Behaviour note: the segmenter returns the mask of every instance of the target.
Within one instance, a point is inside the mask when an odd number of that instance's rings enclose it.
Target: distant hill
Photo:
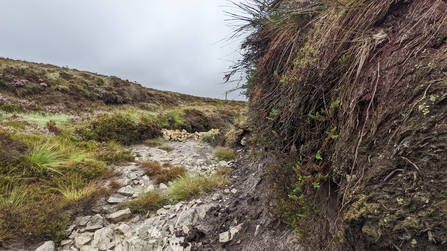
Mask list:
[[[89,110],[93,107],[116,105],[128,105],[173,106],[190,103],[236,103],[243,104],[243,101],[226,101],[166,91],[161,91],[144,87],[139,84],[113,76],[107,76],[89,72],[46,64],[28,62],[0,57],[0,105],[9,105],[9,109],[30,110],[45,110],[49,111],[56,110],[63,112],[72,111],[70,112]]]

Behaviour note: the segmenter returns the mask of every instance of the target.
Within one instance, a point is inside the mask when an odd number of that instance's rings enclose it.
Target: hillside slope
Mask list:
[[[71,111],[87,111],[94,107],[103,107],[109,105],[138,105],[142,107],[146,105],[153,106],[177,106],[181,104],[199,103],[220,104],[244,104],[244,102],[228,102],[220,100],[193,96],[185,94],[163,91],[147,88],[135,83],[112,76],[107,76],[94,73],[50,65],[9,59],[0,57],[0,105],[9,104],[10,109],[39,110],[56,110],[60,112]]]

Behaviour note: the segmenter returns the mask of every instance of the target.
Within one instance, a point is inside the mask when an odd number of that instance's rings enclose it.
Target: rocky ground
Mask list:
[[[261,160],[256,163],[250,158],[246,157],[246,149],[240,149],[236,160],[230,163],[217,161],[213,156],[214,148],[204,142],[193,140],[186,140],[182,142],[169,141],[164,144],[173,150],[169,151],[140,145],[133,146],[129,149],[142,161],[151,160],[185,166],[189,172],[196,173],[209,174],[219,167],[228,165],[231,169],[231,183],[224,188],[217,190],[199,198],[166,206],[148,215],[135,215],[128,209],[117,209],[117,203],[137,197],[140,193],[153,190],[166,190],[170,184],[157,184],[149,177],[144,174],[144,168],[133,162],[115,169],[120,175],[115,178],[124,186],[109,197],[100,200],[92,210],[95,214],[77,217],[69,228],[70,236],[56,247],[52,241],[44,243],[34,250],[43,251],[67,251],[72,250],[91,251],[104,250],[127,251],[167,250],[171,251],[204,250],[302,250],[294,241],[294,236],[288,228],[274,220],[267,209],[266,186],[264,179],[266,169]]]

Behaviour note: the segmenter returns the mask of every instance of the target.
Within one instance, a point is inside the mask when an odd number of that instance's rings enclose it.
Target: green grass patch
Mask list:
[[[216,188],[225,186],[229,181],[227,177],[222,175],[214,174],[208,177],[201,175],[189,175],[181,177],[175,180],[171,185],[169,189],[169,194],[173,199],[178,200],[185,200],[198,195],[211,191]]]
[[[118,206],[120,208],[128,208],[134,213],[146,213],[152,210],[156,210],[168,204],[169,201],[167,197],[158,193],[154,192],[149,192],[143,194],[137,198],[131,201],[125,202],[120,203]]]
[[[54,121],[56,123],[65,123],[71,120],[73,117],[69,115],[63,114],[43,113],[29,113],[21,115],[21,117],[30,123],[43,127],[50,121]]]
[[[149,147],[154,147],[161,146],[166,140],[162,137],[156,137],[158,138],[144,140],[143,143],[145,145]]]
[[[120,164],[129,162],[135,160],[135,158],[130,151],[124,149],[124,147],[117,143],[113,141],[110,142],[101,144],[96,151],[96,158],[99,160],[105,161],[108,165],[115,164]]]
[[[56,173],[58,174],[62,174],[58,169],[61,164],[64,160],[62,155],[52,146],[48,144],[35,146],[30,154],[26,155],[22,163],[19,165],[20,171],[24,175],[41,177]]]
[[[226,147],[219,147],[215,150],[214,154],[216,158],[220,161],[222,160],[227,161],[229,161],[235,158],[235,152],[232,148]]]

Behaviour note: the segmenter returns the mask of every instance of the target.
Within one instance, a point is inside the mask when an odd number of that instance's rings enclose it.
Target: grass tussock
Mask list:
[[[158,138],[144,140],[143,143],[145,145],[149,147],[157,147],[162,145],[165,141],[163,137],[156,137]]]
[[[109,184],[108,185],[111,189],[116,190],[122,187],[122,184],[117,180],[115,179],[117,178],[112,178],[109,180]]]
[[[162,207],[167,204],[168,204],[169,201],[167,197],[158,193],[154,192],[148,192],[131,201],[120,203],[118,206],[121,208],[128,208],[130,209],[132,213],[146,213],[153,210],[156,210]]]
[[[165,183],[173,180],[177,178],[185,175],[187,171],[184,167],[175,167],[168,163],[164,163],[163,165],[160,165],[160,163],[155,161],[150,161],[146,162],[139,162],[140,165],[146,168],[145,174],[149,176],[154,176],[158,183]]]
[[[64,179],[59,181],[57,185],[57,191],[59,191],[67,201],[71,202],[80,200],[87,197],[91,196],[94,192],[99,190],[100,188],[98,185],[92,182],[88,183],[82,178],[78,175],[74,175],[71,177],[64,177]]]
[[[213,190],[213,189],[225,186],[229,181],[227,177],[223,175],[214,174],[208,177],[201,175],[187,175],[179,178],[174,181],[171,185],[169,189],[169,194],[173,199],[178,200],[185,200],[193,197]]]
[[[174,150],[174,148],[166,145],[162,145],[157,147],[160,148],[158,149],[164,150],[168,152],[170,152]]]
[[[228,147],[219,147],[215,150],[214,154],[216,158],[220,161],[222,160],[227,161],[229,161],[235,158],[235,152],[232,148]]]

